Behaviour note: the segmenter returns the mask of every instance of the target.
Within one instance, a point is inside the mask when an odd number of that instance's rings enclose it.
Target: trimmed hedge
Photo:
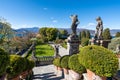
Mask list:
[[[79,58],[78,56],[79,61],[82,65],[86,67],[86,69],[89,69],[94,72],[98,75],[101,76],[110,77],[115,74],[118,68],[118,59],[114,53],[113,55],[113,52],[101,46],[91,45],[87,46],[86,46],[82,48],[79,54]]]
[[[23,72],[27,70],[29,70],[33,68],[35,64],[34,62],[30,61],[26,58],[20,57],[22,56],[14,55],[10,55],[10,64],[7,69],[8,77],[9,78],[11,78],[18,75]]]
[[[10,62],[9,57],[8,53],[7,53],[2,49],[0,47],[0,76],[4,75],[6,73],[6,69],[9,64],[9,60]]]
[[[70,69],[69,68],[68,64],[69,56],[70,55],[64,55],[66,56],[61,57],[60,62],[62,68]]]
[[[84,73],[85,71],[86,73],[86,70],[84,66],[79,63],[78,59],[78,55],[77,54],[73,54],[75,55],[70,56],[68,63],[70,69],[80,74]]]
[[[25,64],[24,61],[25,63],[24,58],[21,57],[17,55],[10,55],[10,64],[7,70],[8,76],[8,77],[12,77],[17,75],[21,73],[21,71],[22,73],[25,68]]]
[[[56,58],[53,60],[53,64],[58,67],[61,67],[60,60],[60,58]]]

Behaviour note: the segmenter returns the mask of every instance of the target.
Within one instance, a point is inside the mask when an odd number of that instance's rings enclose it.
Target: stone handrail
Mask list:
[[[42,56],[40,57],[36,57],[37,61],[36,59],[36,66],[41,65],[46,65],[54,63],[53,62],[54,57],[52,56]]]

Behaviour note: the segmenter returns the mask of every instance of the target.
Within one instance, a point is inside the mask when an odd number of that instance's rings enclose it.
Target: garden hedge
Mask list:
[[[84,73],[85,71],[86,73],[86,70],[84,66],[79,63],[78,59],[78,55],[77,54],[73,54],[75,55],[70,56],[68,63],[70,69],[80,74]]]
[[[98,75],[101,76],[110,77],[115,74],[118,68],[118,59],[114,53],[113,55],[113,52],[101,46],[91,45],[87,46],[86,46],[82,48],[79,54],[79,58],[78,56],[79,61],[82,65],[86,67],[86,69],[88,69],[94,72]]]
[[[29,70],[33,68],[35,63],[34,62],[29,60],[26,58],[20,57],[22,56],[14,55],[10,55],[10,64],[7,69],[8,77],[9,78],[11,78],[18,75],[23,72],[27,70]]]
[[[61,67],[60,60],[60,58],[54,58],[53,63],[55,66],[60,67]]]
[[[9,60],[10,62],[9,57],[8,53],[7,53],[2,49],[0,47],[0,76],[4,75],[6,73],[6,69],[9,64]]]
[[[69,68],[68,64],[69,56],[70,55],[64,55],[66,56],[61,57],[60,62],[62,68],[70,69]]]

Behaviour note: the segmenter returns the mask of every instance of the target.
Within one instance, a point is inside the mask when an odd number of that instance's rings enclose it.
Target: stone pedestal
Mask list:
[[[112,41],[110,40],[99,40],[91,39],[89,40],[91,45],[95,45],[104,46],[102,47],[108,48],[108,44]]]
[[[79,39],[77,35],[73,34],[69,36],[68,39],[67,45],[67,49],[69,53],[69,55],[75,54],[79,53]]]

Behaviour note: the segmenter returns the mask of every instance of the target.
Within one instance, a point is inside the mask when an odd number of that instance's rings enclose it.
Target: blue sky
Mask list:
[[[97,16],[101,16],[102,19],[104,24],[104,28],[116,29],[120,29],[120,0],[0,0],[0,17],[4,17],[9,22],[12,24],[12,28],[18,29],[19,28],[25,28],[37,26],[38,27],[46,27],[65,28],[69,28],[71,25],[71,20],[69,16],[73,14],[77,14],[79,19],[80,23],[78,26],[78,28],[80,28],[95,29],[96,23],[95,19]]]

